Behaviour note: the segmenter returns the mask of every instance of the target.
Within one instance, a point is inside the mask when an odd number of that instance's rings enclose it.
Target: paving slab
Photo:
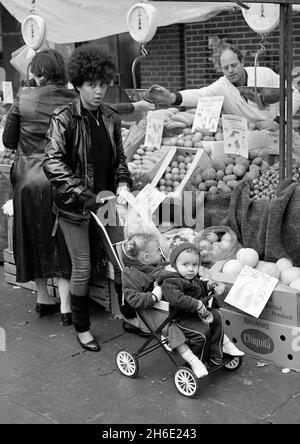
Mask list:
[[[134,379],[126,378],[116,369],[115,356],[119,350],[124,349],[135,352],[146,339],[123,331],[122,322],[91,300],[90,309],[93,333],[103,346],[99,353],[91,353],[83,350],[77,343],[73,326],[65,327],[61,324],[59,313],[40,319],[34,310],[36,295],[28,290],[14,288],[5,284],[3,277],[3,267],[0,266],[0,327],[5,328],[7,340],[7,352],[0,352],[0,423],[85,424],[225,424],[270,424],[292,424],[300,422],[300,374],[292,371],[284,374],[281,369],[272,364],[260,365],[255,358],[246,357],[241,368],[234,372],[219,371],[202,380],[199,394],[196,399],[188,399],[179,394],[174,385],[173,378],[176,368],[161,348],[140,359],[138,376]]]

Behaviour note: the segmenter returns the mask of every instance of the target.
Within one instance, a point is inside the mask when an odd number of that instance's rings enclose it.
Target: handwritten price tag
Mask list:
[[[257,318],[258,318],[268,301],[278,282],[278,279],[248,266],[244,266],[234,284],[225,299],[225,302]]]
[[[204,130],[208,130],[210,132],[216,132],[223,104],[224,98],[223,96],[216,96],[214,97],[200,97],[198,101],[197,107],[192,129],[193,133],[196,129]]]
[[[247,131],[247,119],[239,116],[222,114],[222,119],[223,124],[224,146],[224,153],[233,154],[247,158],[249,154]]]
[[[149,117],[147,119],[147,123],[145,140],[144,144],[148,147],[153,147],[159,149],[161,145],[163,131],[164,125],[164,120],[155,118],[156,119]]]

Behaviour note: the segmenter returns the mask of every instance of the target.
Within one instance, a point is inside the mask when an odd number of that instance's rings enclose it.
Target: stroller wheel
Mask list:
[[[200,386],[199,387],[199,382],[192,370],[189,369],[185,367],[182,367],[177,370],[174,376],[174,382],[177,389],[181,394],[187,397],[194,398],[198,394]]]
[[[230,371],[234,371],[236,370],[241,366],[242,362],[242,358],[240,357],[234,357],[233,359],[223,366],[228,370]]]
[[[117,353],[116,359],[116,363],[119,370],[125,376],[133,378],[138,374],[139,368],[138,362],[135,356],[129,352],[125,350],[122,350]]]

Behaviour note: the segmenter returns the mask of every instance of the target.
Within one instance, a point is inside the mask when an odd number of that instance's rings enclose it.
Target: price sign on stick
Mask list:
[[[238,155],[247,158],[249,153],[248,145],[247,132],[248,132],[247,125],[247,119],[239,116],[222,114],[222,118],[223,124],[224,146],[224,153]]]
[[[2,82],[3,96],[3,102],[6,103],[13,103],[13,95],[12,82],[10,81],[4,81]]]
[[[193,133],[196,129],[205,130],[212,132],[216,132],[223,104],[224,98],[223,96],[216,96],[214,97],[201,97],[199,98],[196,111],[192,128]]]
[[[245,265],[225,299],[225,302],[257,318],[258,318],[268,301],[272,293],[278,282],[278,279]]]
[[[164,125],[164,120],[162,119],[152,118],[150,113],[150,115],[147,119],[147,123],[145,140],[144,144],[148,147],[153,147],[159,149],[161,145],[163,131]]]

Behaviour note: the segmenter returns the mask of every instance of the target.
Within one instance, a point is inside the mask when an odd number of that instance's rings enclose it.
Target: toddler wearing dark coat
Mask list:
[[[223,352],[233,356],[242,356],[244,353],[239,350],[227,337],[224,338],[224,326],[222,317],[220,313],[217,309],[209,307],[208,303],[215,293],[221,295],[224,291],[224,284],[220,284],[210,281],[202,281],[198,275],[200,263],[200,253],[195,245],[183,239],[179,238],[171,246],[170,261],[170,265],[161,270],[158,278],[158,282],[161,286],[164,297],[176,311],[175,321],[178,327],[183,331],[191,349],[202,361],[209,361],[214,365],[220,365],[223,361]]]

